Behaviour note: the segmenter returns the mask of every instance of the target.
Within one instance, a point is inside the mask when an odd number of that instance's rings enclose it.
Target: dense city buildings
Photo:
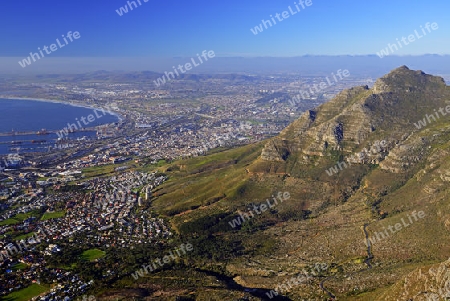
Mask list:
[[[1,275],[0,295],[6,295],[42,281],[58,284],[35,300],[71,300],[86,293],[93,280],[55,266],[62,256],[78,246],[86,246],[87,252],[102,254],[111,250],[125,250],[148,244],[164,245],[173,238],[174,233],[167,221],[152,211],[151,203],[158,186],[168,179],[156,170],[159,163],[204,155],[216,148],[228,148],[260,141],[276,135],[303,112],[324,102],[348,86],[372,84],[364,78],[346,78],[305,99],[299,99],[298,94],[324,81],[321,76],[245,76],[241,75],[217,76],[198,75],[201,79],[193,77],[174,80],[157,89],[146,80],[116,82],[88,80],[66,83],[64,76],[50,84],[41,79],[29,84],[1,83],[2,97],[21,97],[47,99],[91,107],[98,111],[107,111],[117,115],[117,122],[89,128],[96,132],[96,136],[76,137],[75,132],[84,130],[81,121],[95,118],[90,116],[81,116],[77,119],[79,126],[63,135],[54,135],[63,129],[46,129],[38,133],[47,140],[44,151],[11,143],[8,153],[0,154],[0,197],[1,201],[0,222],[0,269],[5,272]],[[115,277],[121,272],[110,268],[102,278]],[[90,170],[104,170],[109,171],[91,175]],[[1,133],[20,137],[21,133]],[[76,122],[68,119],[67,124]],[[47,138],[52,135],[60,138]]]

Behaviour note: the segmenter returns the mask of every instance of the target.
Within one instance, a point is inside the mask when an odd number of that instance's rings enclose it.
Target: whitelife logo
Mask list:
[[[4,163],[6,167],[8,167],[14,165],[20,164],[21,161],[22,163],[22,159],[18,153],[9,153],[5,159],[4,158]]]
[[[303,283],[309,280],[314,278],[312,277],[316,277],[321,274],[320,273],[325,271],[329,268],[328,264],[324,263],[320,264],[315,264],[315,269],[311,269],[311,272],[309,272],[304,269],[303,270],[303,274],[298,275],[298,277],[293,277],[290,279],[280,284],[273,290],[265,294],[271,299],[272,299],[277,296],[281,293],[285,292],[289,292],[292,287]],[[309,275],[312,274],[312,276]],[[317,272],[314,271],[316,270]]]
[[[419,120],[416,124],[415,122],[414,124],[417,129],[421,129],[423,127],[427,126],[427,119],[429,124],[430,123],[432,122],[431,120],[432,118],[435,123],[438,120],[436,119],[440,119],[438,112],[437,113],[435,108],[434,112],[435,116],[426,114],[424,119],[423,120]],[[450,113],[450,105],[445,107],[445,111],[448,113],[445,113],[443,108],[442,107],[437,110],[438,111],[442,114],[443,117]]]
[[[323,91],[328,87],[332,86],[340,80],[342,80],[350,76],[350,74],[349,70],[345,69],[343,71],[340,69],[336,71],[336,74],[332,73],[331,73],[333,77],[334,81],[334,82],[330,81],[329,76],[325,77],[326,81],[327,82],[323,81],[318,84],[313,84],[313,85],[309,87],[309,93],[308,91],[300,90],[300,94],[297,95],[290,100],[289,99],[289,103],[293,106],[300,103],[302,99],[308,99],[313,95],[316,93],[319,93]],[[339,79],[336,78],[336,75],[339,77]],[[314,87],[315,91],[312,89]]]
[[[278,201],[279,199],[281,203],[284,201],[289,199],[290,197],[290,193],[288,192],[278,192],[278,200],[272,195],[274,202],[275,203],[271,204],[270,203],[269,199],[266,199],[267,205],[263,203],[259,205],[253,205],[253,210],[249,210],[249,214],[243,213],[239,213],[239,217],[236,218],[229,222],[230,226],[233,228],[240,226],[246,221],[246,219],[250,220],[255,217],[253,211],[257,214],[259,215],[263,213],[269,209],[269,208],[273,208],[274,206],[278,205]],[[260,211],[257,210],[259,209]]]
[[[144,264],[142,269],[137,270],[135,273],[132,273],[132,277],[136,280],[140,277],[144,277],[148,273],[158,269],[158,267],[156,264],[157,262],[161,268],[165,265],[163,264],[168,264],[173,261],[189,252],[193,250],[193,245],[189,243],[185,244],[181,244],[179,248],[174,248],[174,252],[170,251],[168,255],[164,256],[163,259],[159,258],[147,265]],[[178,255],[179,256],[172,254],[175,253],[175,251]],[[182,254],[179,254],[181,250]]]
[[[396,223],[394,226],[390,225],[387,228],[383,227],[383,231],[381,232],[374,232],[374,237],[368,239],[368,240],[364,240],[364,242],[367,246],[369,243],[369,241],[372,245],[381,240],[386,239],[390,237],[388,230],[393,234],[407,227],[412,224],[416,221],[419,221],[419,218],[422,219],[427,215],[422,211],[417,212],[415,209],[411,214],[412,215],[407,214],[408,219],[410,223],[405,222],[404,218],[400,218],[402,223]],[[414,220],[412,218],[413,216]]]
[[[337,162],[337,164],[325,171],[328,175],[329,176],[333,176],[331,175],[336,174],[343,170],[343,167],[346,168],[350,167],[353,164],[350,162],[358,162],[362,160],[365,156],[360,153],[356,156],[356,158],[354,154],[346,159],[347,163],[344,161]],[[372,155],[375,155],[384,151],[388,148],[388,142],[385,140],[380,141],[382,142],[373,145],[373,148],[368,152]]]
[[[294,2],[297,11],[293,10],[291,6],[288,6],[289,11],[284,11],[280,14],[281,13],[276,13],[275,16],[279,22],[281,22],[286,19],[300,12],[301,10],[299,6],[300,5],[304,11],[305,10],[307,6],[308,7],[312,5],[312,0],[308,0],[304,1],[303,0],[299,0],[298,3]],[[275,19],[271,14],[270,17],[272,21],[268,20],[264,20],[264,18],[259,25],[254,27],[250,29],[253,34],[256,35],[263,32],[265,27],[265,29],[267,29],[272,26],[277,24]]]
[[[48,47],[49,46],[45,45],[42,50],[39,46],[38,49],[39,53],[36,53],[30,52],[30,56],[29,56],[21,61],[18,62],[21,67],[24,68],[27,66],[31,65],[32,61],[31,62],[32,59],[34,63],[42,58],[45,57],[43,50],[48,55],[69,44],[70,43],[66,40],[69,39],[71,43],[75,40],[79,39],[81,37],[80,32],[76,31],[72,33],[72,31],[67,32],[67,37],[63,34],[62,36],[65,43],[66,44],[62,44],[59,39],[58,37],[56,40],[57,44],[52,44]]]
[[[112,105],[108,105],[103,108],[99,108],[103,114],[104,115],[100,115],[97,109],[94,109],[93,111],[95,115],[91,114],[86,117],[82,116],[80,118],[84,125],[84,126],[79,122],[81,121],[77,119],[79,118],[75,118],[77,124],[73,123],[69,123],[66,125],[68,126],[63,128],[63,129],[56,133],[59,139],[62,139],[68,137],[69,133],[79,130],[83,128],[96,120],[101,118],[109,114],[114,114],[111,112],[115,111],[119,110],[119,109],[115,103],[110,104]]]
[[[396,51],[400,50],[399,49],[398,47],[402,48],[403,47],[401,42],[400,42],[398,38],[397,39],[397,46],[395,43],[393,44],[388,43],[388,47],[387,47],[379,52],[377,52],[377,55],[381,58],[388,56]],[[405,46],[409,45],[410,43],[415,42],[417,37],[417,40],[427,35],[427,33],[424,28],[420,25],[421,31],[422,29],[423,36],[418,33],[417,30],[414,30],[414,34],[410,34],[407,38],[402,36],[401,40]],[[430,28],[434,30],[436,30],[439,28],[438,23],[434,22],[430,24],[428,21],[425,25],[426,30],[427,29],[428,33],[432,33],[431,32]],[[408,40],[409,42],[406,41]]]
[[[39,244],[41,241],[41,237],[43,240],[48,239],[48,234],[44,230],[39,228],[39,230],[32,235],[32,236],[15,243],[10,243],[2,250],[0,250],[0,259],[5,260],[10,258],[16,254],[22,252],[22,247],[25,249],[29,249],[31,244],[32,245]]]
[[[156,86],[159,87],[164,84],[166,83],[166,77],[168,82],[172,79],[174,79],[180,75],[177,70],[178,69],[183,74],[192,69],[192,67],[196,67],[199,66],[204,63],[201,57],[203,57],[206,63],[207,60],[208,62],[208,58],[214,58],[215,54],[213,50],[208,51],[204,50],[201,56],[197,54],[198,59],[200,63],[196,65],[196,61],[192,58],[191,57],[192,64],[188,62],[183,65],[179,64],[177,68],[173,65],[173,69],[175,73],[166,71],[164,75],[156,80],[157,81],[153,81]],[[185,69],[182,68],[184,67]]]
[[[130,11],[128,9],[129,6],[131,12],[135,7],[136,8],[138,8],[138,6],[135,1],[127,1],[127,4],[128,5],[123,6],[116,10],[116,11],[119,16],[122,16]],[[139,7],[142,6],[141,0],[138,0],[137,1],[139,3]],[[145,3],[149,2],[149,0],[142,0]],[[134,8],[133,7],[132,5],[134,5]]]

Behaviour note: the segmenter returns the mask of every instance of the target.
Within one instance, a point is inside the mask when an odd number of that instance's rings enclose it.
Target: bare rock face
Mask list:
[[[383,170],[387,170],[394,173],[400,173],[405,171],[416,163],[420,162],[424,157],[425,153],[426,141],[418,136],[411,136],[407,139],[397,144],[396,147],[391,150],[389,154],[384,161],[380,162],[380,166]]]
[[[373,131],[369,116],[369,110],[360,103],[351,103],[355,97],[368,90],[368,86],[346,90],[338,95],[335,102],[331,104],[325,104],[321,106],[316,110],[310,110],[306,112],[297,120],[280,134],[280,138],[288,141],[283,143],[293,152],[300,152],[304,155],[323,156],[325,150],[343,150],[344,146],[343,142],[346,141],[348,146],[345,149],[349,150],[356,145],[361,144],[364,139]],[[278,158],[282,156],[273,154],[274,148],[272,143],[267,143],[265,148],[262,153],[262,159],[267,160],[270,158]]]
[[[261,159],[268,161],[285,161],[290,152],[289,149],[287,142],[279,139],[274,139],[267,142],[261,154]]]
[[[433,84],[446,83],[442,78],[426,74],[420,70],[416,71],[412,70],[405,66],[401,66],[390,73],[382,77],[376,81],[372,89],[374,94],[394,93],[399,94],[406,94],[415,92],[428,85]]]
[[[419,301],[437,301],[450,299],[450,259],[442,263],[428,268],[421,268],[411,273],[404,279],[398,282],[394,287],[376,300],[393,300],[402,301],[406,300]]]
[[[441,170],[437,171],[439,172],[441,180],[445,182],[450,182],[450,170]]]
[[[324,157],[330,156],[331,152],[338,152],[346,157],[352,156],[353,163],[368,164],[380,164],[383,169],[397,173],[403,171],[422,159],[424,143],[418,139],[405,141],[416,129],[413,124],[435,109],[445,105],[445,97],[434,97],[442,93],[446,85],[442,78],[428,75],[420,71],[414,71],[403,66],[377,80],[372,89],[363,86],[345,90],[336,96],[333,100],[303,114],[276,137],[267,143],[261,154],[261,160],[283,162],[290,156],[295,156],[296,160],[306,162],[311,156]],[[382,148],[379,145],[380,141],[389,141],[389,145]]]

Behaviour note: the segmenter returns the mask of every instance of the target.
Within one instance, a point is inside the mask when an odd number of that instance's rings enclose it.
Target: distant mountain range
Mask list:
[[[155,80],[164,75],[165,74],[149,71],[109,71],[102,70],[93,72],[66,74],[68,73],[52,73],[21,75],[10,75],[2,80],[12,79],[18,81],[27,81],[47,83],[79,83],[96,82],[119,83],[141,83],[153,85]],[[197,82],[204,80],[211,79],[226,80],[234,82],[248,82],[250,83],[256,80],[256,77],[242,74],[232,73],[228,74],[181,74],[174,79],[170,80],[187,80]]]
[[[265,74],[294,73],[308,75],[325,75],[340,69],[348,69],[352,75],[378,77],[401,65],[407,65],[411,68],[423,70],[428,73],[439,74],[450,74],[450,55],[397,56],[393,55],[381,58],[376,55],[356,55],[326,56],[308,55],[296,57],[222,57],[218,54],[214,58],[190,70],[187,74],[209,73],[214,74],[220,73]],[[21,58],[3,57],[0,60],[1,65],[0,74],[12,74],[73,73],[82,73],[102,70],[113,71],[117,70],[132,71],[152,71],[160,73],[172,71],[172,66],[176,66],[190,62],[191,57],[161,58],[88,58],[55,58],[49,57],[30,67],[24,72],[17,62]]]

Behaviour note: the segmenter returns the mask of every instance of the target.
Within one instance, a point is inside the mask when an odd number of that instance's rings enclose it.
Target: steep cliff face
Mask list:
[[[359,145],[372,130],[369,120],[370,111],[357,101],[369,92],[367,85],[363,87],[358,87],[343,91],[331,102],[323,105],[314,110],[310,110],[303,115],[280,134],[280,139],[284,139],[289,140],[292,149],[296,151],[300,151],[307,155],[322,155],[326,149],[340,150],[344,148],[344,137],[349,146]]]
[[[388,301],[445,300],[449,282],[450,225],[450,116],[434,120],[416,128],[415,124],[440,108],[450,106],[450,88],[439,78],[401,67],[378,80],[373,88],[358,87],[344,91],[328,103],[306,112],[261,149],[261,143],[214,154],[207,158],[197,158],[177,163],[167,171],[174,180],[165,184],[154,204],[172,216],[171,221],[182,234],[208,237],[202,242],[214,254],[226,246],[226,259],[217,266],[206,260],[203,251],[195,266],[210,266],[212,271],[225,269],[227,277],[233,274],[233,281],[250,291],[263,289],[271,290],[304,273],[312,271],[319,263],[327,267],[307,281],[294,286],[281,294],[291,300],[327,300],[331,294],[341,301],[384,300]],[[247,220],[243,218],[250,208],[280,191],[288,191],[290,200]],[[424,219],[410,220],[413,212],[424,212]],[[237,219],[244,221],[241,228],[234,228],[230,222]],[[215,293],[215,288],[205,292],[206,299]],[[335,163],[352,162],[339,169]],[[211,246],[209,239],[221,244]],[[368,238],[373,242],[369,250],[367,244]]]
[[[445,85],[445,82],[442,78],[426,74],[421,71],[414,71],[405,66],[401,66],[390,73],[378,79],[375,83],[372,89],[373,93],[376,94],[395,93],[396,94],[411,93],[417,91],[423,90],[425,88],[429,88],[432,90],[437,86]]]
[[[442,79],[402,66],[377,80],[372,89],[364,86],[343,91],[331,101],[305,113],[274,138],[267,142],[258,161],[253,166],[253,170],[263,171],[268,174],[284,172],[288,175],[286,183],[294,182],[298,179],[319,183],[323,189],[323,196],[307,204],[310,211],[316,213],[317,219],[333,216],[327,219],[326,225],[352,211],[352,220],[358,220],[359,226],[367,225],[371,235],[383,228],[397,223],[399,217],[419,209],[430,214],[425,222],[403,231],[390,240],[372,246],[372,253],[376,267],[365,274],[330,278],[327,288],[339,295],[349,297],[350,290],[364,292],[398,283],[380,297],[379,291],[369,298],[356,300],[400,300],[404,301],[429,300],[450,300],[450,260],[433,266],[425,266],[409,274],[411,257],[416,264],[427,257],[427,262],[439,262],[448,257],[448,244],[443,241],[450,229],[449,199],[450,165],[450,114],[437,116],[440,109],[450,107],[450,90]],[[331,248],[339,254],[348,246],[340,243],[349,237],[356,240],[357,234],[340,234],[350,225],[343,222],[338,228],[337,234],[328,228],[330,237],[342,235]],[[352,163],[336,169],[335,176],[329,171],[338,162]],[[326,200],[333,200],[342,206],[327,206]],[[315,256],[319,248],[315,247],[306,257]],[[401,270],[395,265],[401,261],[407,269]],[[313,245],[317,239],[311,239],[308,244]],[[390,266],[391,270],[383,269],[382,266]],[[370,214],[362,214],[366,209]],[[430,252],[428,257],[422,254]],[[303,248],[303,256],[307,251]]]
[[[279,136],[268,141],[261,154],[261,160],[283,162],[293,155],[297,161],[308,161],[311,156],[330,157],[331,152],[337,152],[346,157],[352,156],[353,163],[381,163],[388,157],[388,162],[382,164],[382,168],[395,172],[401,172],[404,168],[404,160],[407,156],[407,162],[417,161],[423,151],[420,146],[426,146],[417,137],[406,141],[416,129],[414,123],[424,118],[425,114],[432,114],[435,110],[446,106],[449,93],[442,78],[428,75],[420,71],[414,71],[402,66],[376,81],[371,90],[366,86],[356,87],[342,92],[329,102],[320,106],[316,109],[305,112],[301,117],[281,132]],[[386,146],[381,150],[373,151],[373,148],[381,141],[386,142]]]

